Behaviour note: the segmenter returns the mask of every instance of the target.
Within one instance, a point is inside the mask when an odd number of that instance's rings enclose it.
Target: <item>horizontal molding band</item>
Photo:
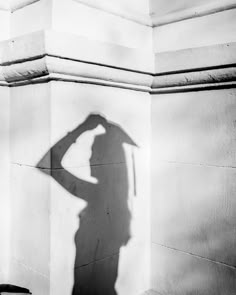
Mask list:
[[[71,82],[121,88],[139,91],[145,91],[153,94],[162,93],[194,91],[218,88],[222,88],[235,87],[236,81],[236,66],[228,66],[217,69],[205,70],[189,72],[185,72],[156,76],[149,74],[142,74],[108,67],[99,65],[85,63],[46,55],[46,56],[18,63],[2,66],[0,74],[0,85],[10,87],[38,83],[42,83],[52,81],[58,81]]]
[[[122,88],[153,93],[167,93],[171,92],[205,90],[210,88],[235,87],[236,75],[236,43],[232,43],[156,54],[155,58],[152,52],[136,50],[94,41],[58,33],[50,32],[39,32],[2,42],[0,46],[0,85],[10,87],[35,83],[42,83],[50,81],[62,81]]]
[[[223,89],[236,88],[236,81],[230,81],[232,82],[216,83],[205,84],[189,85],[185,85],[177,87],[169,87],[152,89],[150,93],[152,94],[179,93],[187,92],[200,91],[204,91],[218,89]]]
[[[87,63],[46,55],[42,57],[32,58],[19,62],[2,65],[0,68],[0,80],[2,87],[7,85],[11,86],[22,85],[51,80],[66,81],[100,85],[112,87],[117,87],[135,90],[146,91],[150,91],[152,80],[152,75],[140,73],[119,69],[98,65],[91,63]]]
[[[164,75],[160,76],[155,76],[153,81],[152,88],[162,88],[169,87],[186,86],[201,84],[201,85],[206,84],[221,83],[227,82],[236,81],[236,67],[225,67],[227,68],[214,69],[189,72],[173,74]]]
[[[120,67],[107,64],[98,63],[91,61],[87,61],[70,58],[66,57],[49,54],[41,54],[43,55],[34,56],[24,59],[19,59],[12,61],[0,63],[0,66],[4,67],[7,66],[19,64],[26,62],[37,60],[41,58],[48,57],[58,58],[64,60],[75,62],[79,62],[85,64],[91,65],[100,66],[112,69],[136,73],[147,75],[154,75],[151,73],[130,69]]]
[[[5,41],[0,44],[0,63],[3,65],[7,65],[35,58],[39,56],[48,55],[71,60],[92,63],[98,65],[105,65],[109,67],[141,73],[145,73],[149,74],[154,72],[154,53],[149,51],[130,48],[127,47],[89,39],[66,33],[61,33],[46,30],[32,33]]]
[[[236,8],[236,4],[235,0],[218,0],[211,3],[207,4],[196,7],[191,8],[182,10],[177,12],[170,13],[163,15],[156,15],[154,14],[151,16],[152,20],[152,27],[156,27],[168,24],[185,20],[204,16]]]
[[[38,77],[33,78],[29,80],[24,80],[8,83],[8,84],[0,82],[0,86],[14,87],[27,85],[32,84],[36,84],[47,83],[52,81],[67,82],[85,84],[95,85],[102,86],[118,88],[136,91],[146,92],[150,92],[150,88],[149,87],[133,85],[131,84],[115,82],[106,81],[106,80],[87,78],[74,76],[70,75],[56,74],[49,74],[49,75]]]
[[[184,74],[189,73],[200,72],[209,70],[217,70],[229,68],[236,67],[236,63],[231,63],[233,64],[218,65],[210,67],[193,68],[193,69],[190,68],[182,70],[175,70],[167,72],[157,73],[152,76],[156,77],[169,76],[176,74]]]

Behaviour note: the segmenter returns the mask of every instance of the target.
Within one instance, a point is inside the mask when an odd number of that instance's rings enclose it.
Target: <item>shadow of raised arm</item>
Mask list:
[[[95,114],[91,114],[83,123],[67,134],[61,139],[51,148],[48,151],[39,162],[36,167],[41,171],[53,177],[62,187],[75,196],[86,200],[90,194],[89,192],[94,185],[91,183],[78,178],[72,174],[62,166],[62,160],[66,153],[73,143],[75,143],[77,139],[80,135],[86,131],[94,129],[100,124],[104,124],[105,120],[102,116]],[[48,161],[50,164],[50,168],[45,168]]]

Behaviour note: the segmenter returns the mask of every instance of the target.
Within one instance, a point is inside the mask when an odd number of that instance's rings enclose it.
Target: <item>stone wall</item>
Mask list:
[[[17,284],[30,289],[35,295],[74,294],[86,286],[86,292],[102,294],[136,295],[144,292],[164,294],[235,294],[234,221],[235,114],[235,5],[234,1],[180,1],[174,4],[169,1],[149,1],[31,0],[0,1],[0,41],[0,74],[1,158],[2,203],[0,228],[2,241],[0,248],[0,280],[4,283]]]

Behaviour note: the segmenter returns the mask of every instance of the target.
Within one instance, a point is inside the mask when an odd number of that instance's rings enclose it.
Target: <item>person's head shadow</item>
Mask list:
[[[126,164],[127,167],[125,152],[124,148],[124,144],[129,144],[129,145],[137,147],[137,145],[125,131],[119,125],[112,122],[106,120],[104,116],[97,114],[90,114],[92,119],[97,120],[98,115],[100,118],[100,124],[104,129],[104,133],[95,136],[94,141],[91,148],[91,156],[89,160],[91,172],[91,176],[95,177],[99,180],[101,175],[97,173],[96,167],[104,165],[117,165]]]

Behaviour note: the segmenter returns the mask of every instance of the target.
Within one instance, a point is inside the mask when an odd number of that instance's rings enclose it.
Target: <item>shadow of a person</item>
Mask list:
[[[108,121],[100,115],[96,114],[91,114],[84,122],[56,143],[44,156],[37,166],[40,170],[50,175],[64,188],[73,195],[87,201],[87,206],[80,214],[80,226],[75,236],[76,255],[74,269],[74,283],[72,295],[116,295],[115,286],[118,273],[119,253],[121,247],[127,244],[130,238],[130,226],[131,214],[128,205],[128,178],[125,154],[123,143],[127,143],[131,145],[136,146],[132,139],[117,125]],[[106,133],[96,136],[92,148],[92,152],[90,160],[91,175],[97,178],[98,183],[94,184],[78,178],[65,169],[61,163],[64,156],[70,147],[83,132],[94,129],[99,125],[103,125]],[[44,161],[48,160],[50,156],[51,162],[51,170],[42,169]]]

